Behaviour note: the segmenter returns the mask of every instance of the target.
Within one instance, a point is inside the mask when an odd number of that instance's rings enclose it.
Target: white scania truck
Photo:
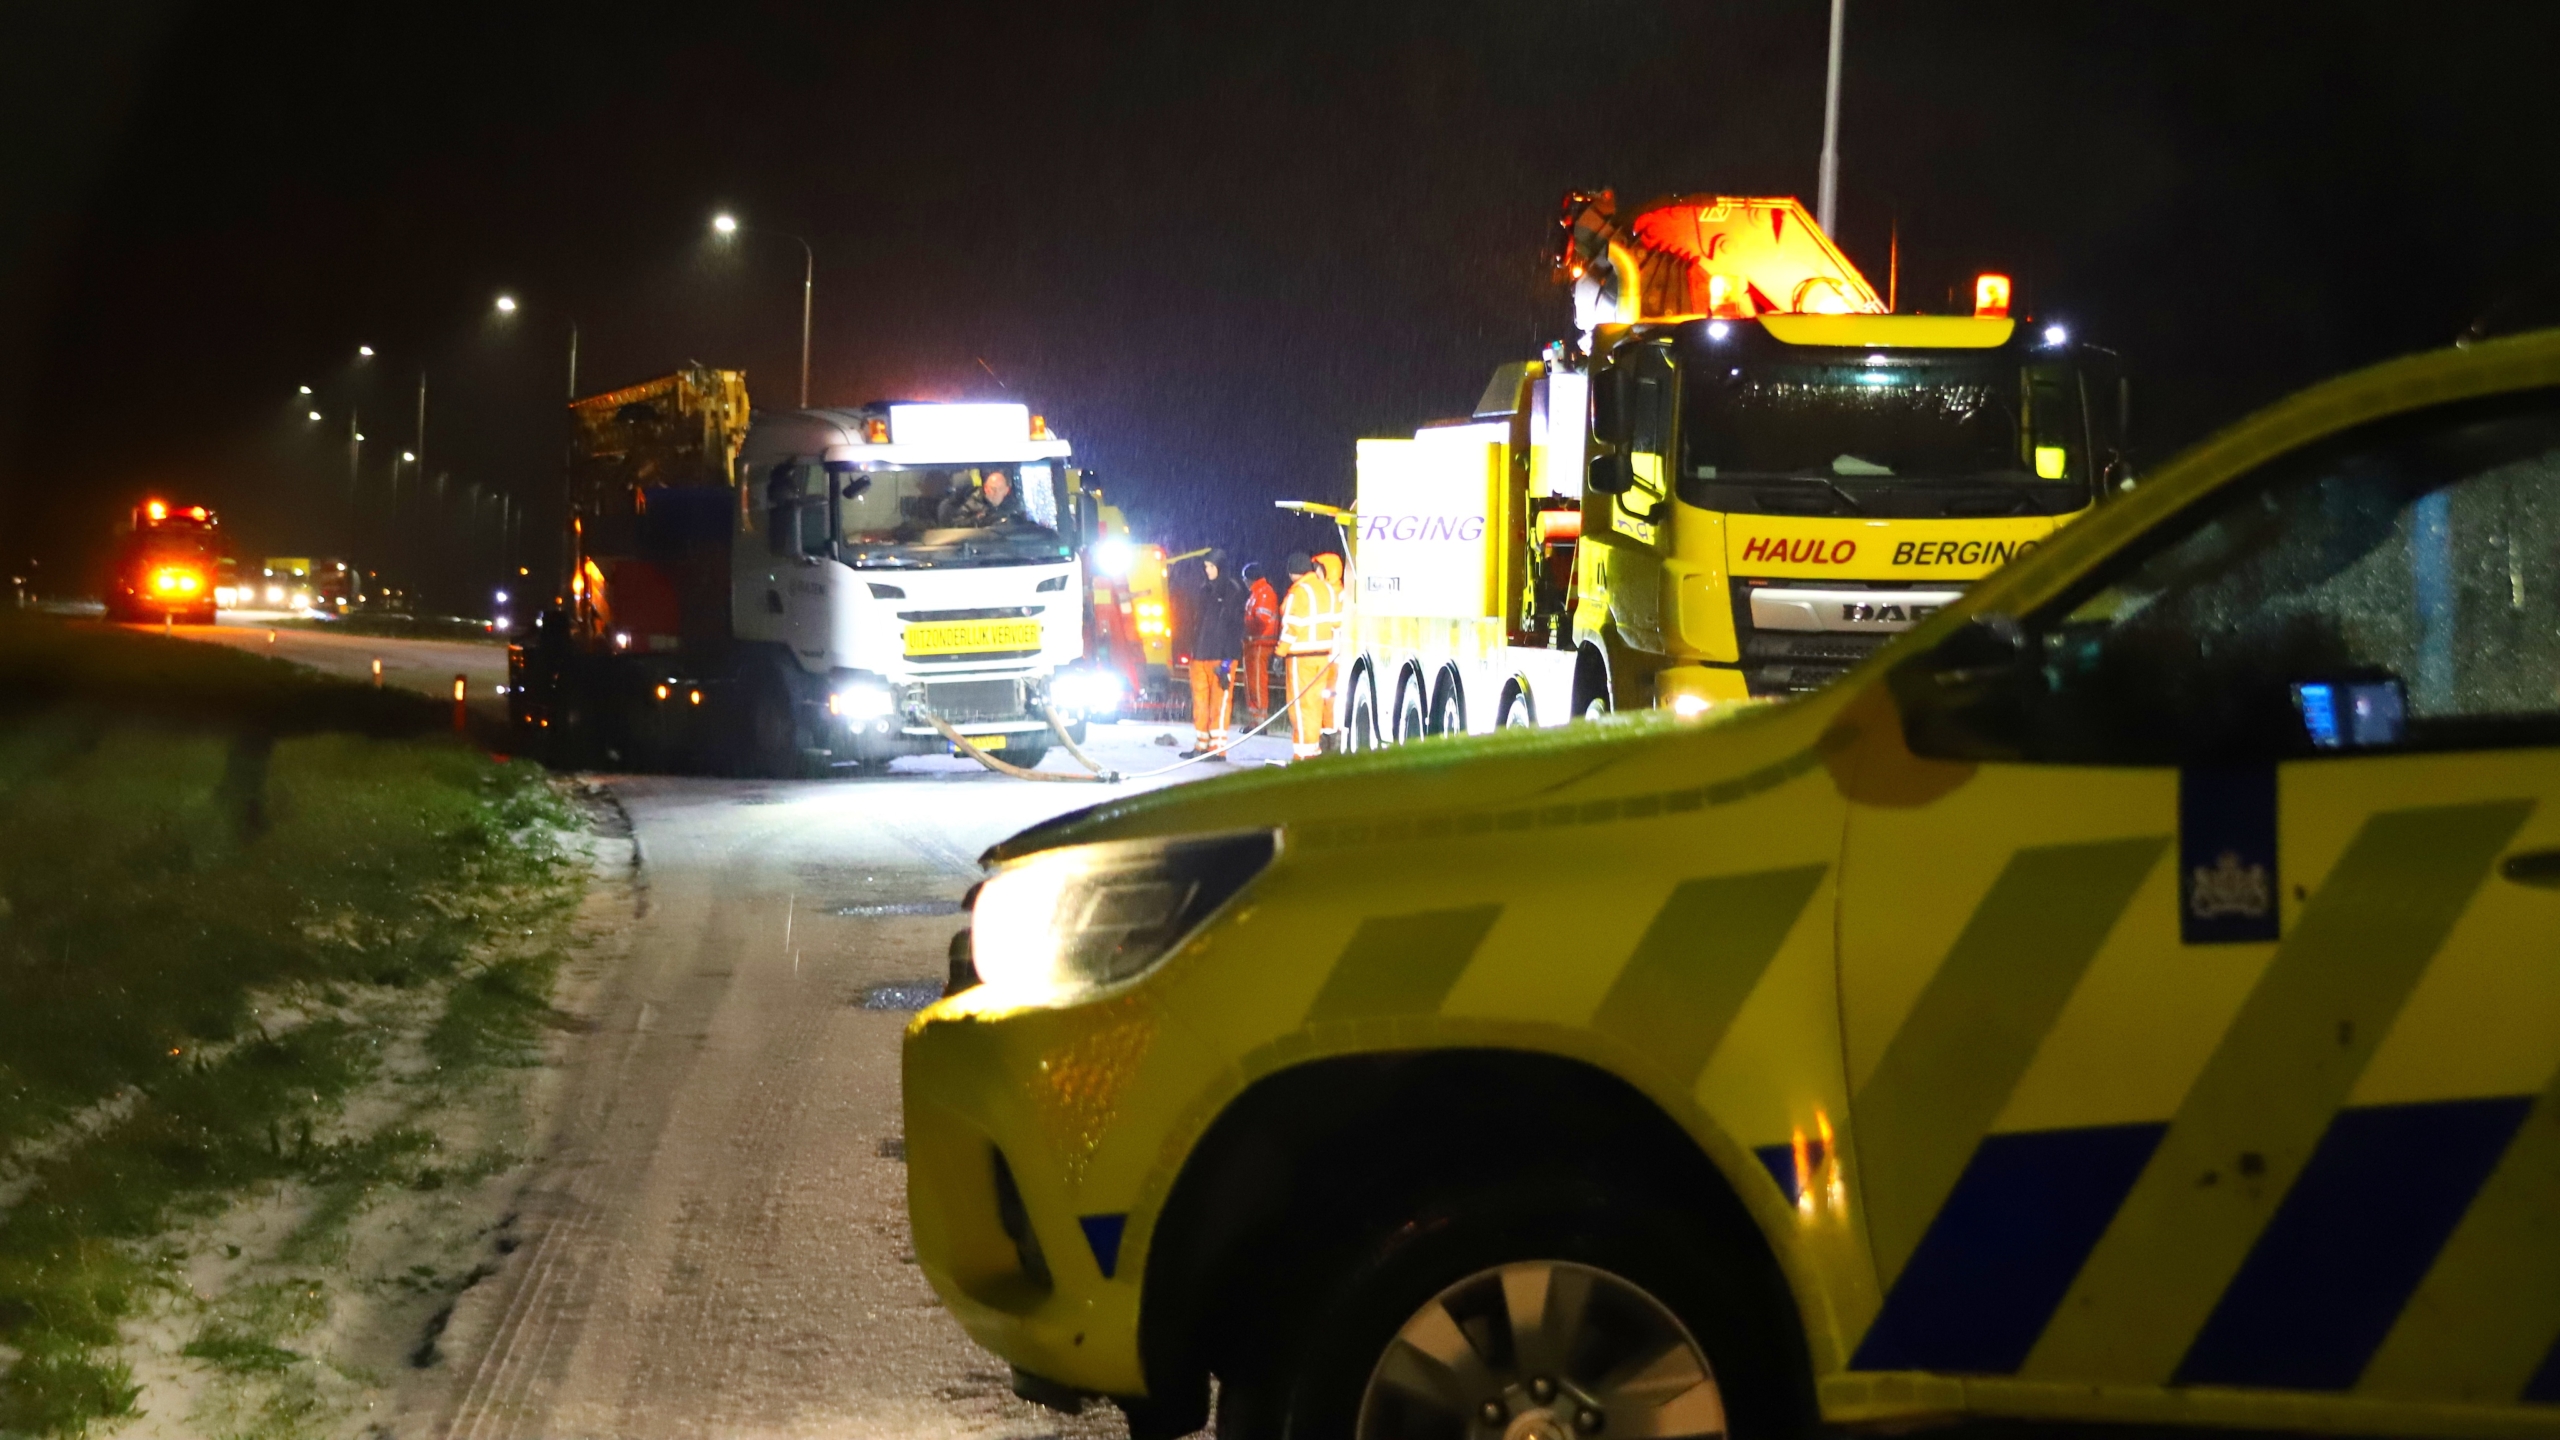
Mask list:
[[[1077,666],[1085,650],[1080,483],[1068,444],[1021,404],[889,403],[748,418],[740,374],[698,369],[574,403],[570,594],[513,653],[515,721],[537,744],[578,763],[705,767],[772,775],[813,774],[838,764],[879,769],[898,756],[950,750],[939,721],[1016,764],[1035,764],[1052,743],[1051,713],[1079,740],[1085,715],[1108,704],[1108,681]]]

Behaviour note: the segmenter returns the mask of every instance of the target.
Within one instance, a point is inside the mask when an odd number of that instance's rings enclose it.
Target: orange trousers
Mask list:
[[[1270,715],[1269,685],[1271,662],[1276,650],[1276,640],[1248,640],[1244,645],[1243,680],[1247,705],[1257,719]]]
[[[1333,655],[1321,653],[1292,655],[1286,658],[1285,680],[1291,715],[1292,759],[1308,759],[1321,753],[1321,733],[1333,727]]]
[[[1189,664],[1192,699],[1192,714],[1198,748],[1206,749],[1226,745],[1233,695],[1231,672],[1234,662],[1194,659]]]

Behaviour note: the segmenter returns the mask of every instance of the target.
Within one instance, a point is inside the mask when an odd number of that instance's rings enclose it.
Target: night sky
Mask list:
[[[81,589],[118,516],[149,489],[217,505],[240,554],[350,554],[462,603],[497,578],[496,495],[532,512],[519,562],[549,561],[569,325],[578,325],[585,392],[699,362],[744,368],[760,408],[793,401],[802,235],[817,252],[814,400],[1018,398],[1045,414],[1153,539],[1234,544],[1268,559],[1302,533],[1270,500],[1349,497],[1352,441],[1465,410],[1494,366],[1562,333],[1569,312],[1542,259],[1561,191],[1813,193],[1827,7],[1817,1],[1216,5],[140,5],[102,1],[22,19],[1,63],[0,548],[14,571],[33,555],[55,591]],[[1850,2],[1839,232],[1880,288],[1898,223],[1905,307],[1940,308],[1977,268],[2009,269],[2033,309],[2131,357],[2141,446],[2152,461],[2303,381],[2433,344],[2560,267],[2560,118],[2549,7]],[[411,443],[418,373],[429,385],[426,492],[404,466],[393,512],[388,464]],[[771,232],[716,247],[706,223],[722,207]],[[344,426],[352,405],[368,434],[351,508]],[[511,322],[491,318],[500,290],[523,302]]]

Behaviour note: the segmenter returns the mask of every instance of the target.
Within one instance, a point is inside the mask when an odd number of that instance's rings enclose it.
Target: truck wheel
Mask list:
[[[1586,645],[1582,650],[1577,662],[1573,693],[1573,716],[1578,719],[1596,720],[1611,712],[1609,670],[1597,649]]]
[[[1527,688],[1516,678],[1507,685],[1502,699],[1497,723],[1499,728],[1534,728],[1537,723],[1533,698]]]
[[[1037,768],[1053,746],[1042,732],[1033,732],[1027,735],[1009,739],[997,752],[1006,762],[1027,769]]]
[[[1420,1210],[1331,1266],[1332,1282],[1275,1332],[1281,1343],[1267,1361],[1221,1381],[1217,1433],[1225,1440],[1331,1435],[1383,1440],[1446,1436],[1772,1436],[1806,1431],[1810,1394],[1777,1331],[1736,1281],[1747,1271],[1716,1251],[1673,1207],[1642,1199],[1534,1184],[1461,1196]]]
[[[1373,751],[1382,747],[1383,742],[1372,675],[1364,671],[1355,676],[1345,731],[1346,748],[1353,753]]]
[[[1399,683],[1393,740],[1399,745],[1417,742],[1426,736],[1422,687],[1418,674],[1409,675]]]
[[[1444,669],[1434,687],[1429,732],[1435,736],[1465,735],[1468,730],[1463,684],[1454,671]]]
[[[742,770],[750,776],[769,778],[801,778],[806,768],[800,741],[800,726],[786,681],[776,670],[762,668],[750,678],[740,739]]]

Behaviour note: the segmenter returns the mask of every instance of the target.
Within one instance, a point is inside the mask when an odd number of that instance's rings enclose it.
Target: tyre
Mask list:
[[[1376,701],[1374,682],[1371,673],[1364,671],[1355,676],[1346,725],[1345,741],[1347,749],[1355,753],[1378,750],[1384,743]]]
[[[1418,674],[1409,673],[1398,683],[1397,706],[1393,735],[1394,742],[1400,745],[1413,743],[1426,737],[1423,688]]]
[[[1499,728],[1534,728],[1537,723],[1533,698],[1516,679],[1506,689],[1502,700],[1497,724]]]
[[[1585,721],[1598,719],[1611,712],[1608,668],[1596,649],[1586,646],[1582,651],[1576,668],[1572,715]]]
[[[1468,728],[1462,684],[1453,672],[1444,671],[1435,688],[1429,724],[1429,733],[1436,736],[1464,735]]]
[[[761,667],[744,677],[745,696],[738,745],[739,767],[744,775],[766,778],[797,778],[804,774],[800,724],[787,682],[777,669]]]
[[[1256,1367],[1221,1380],[1217,1433],[1225,1440],[1288,1440],[1315,1436],[1418,1440],[1422,1437],[1782,1436],[1809,1430],[1810,1388],[1788,1332],[1761,1297],[1760,1269],[1704,1236],[1673,1206],[1584,1184],[1526,1183],[1422,1206],[1336,1259]]]

